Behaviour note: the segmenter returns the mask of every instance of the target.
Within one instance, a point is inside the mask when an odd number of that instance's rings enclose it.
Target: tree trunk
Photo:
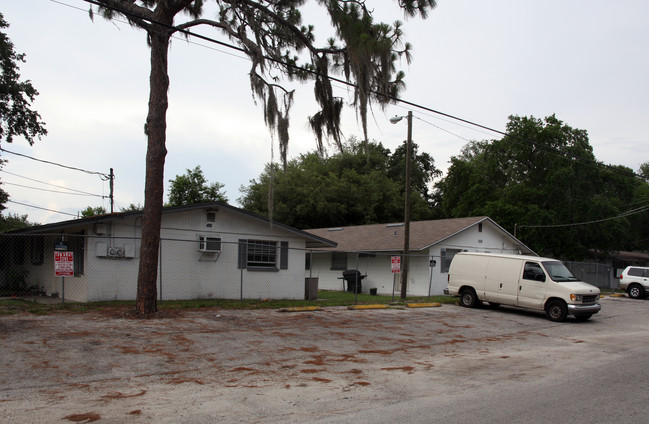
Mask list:
[[[146,161],[145,200],[143,215],[142,232],[136,304],[135,311],[140,314],[152,313],[157,311],[157,292],[158,258],[160,242],[160,233],[163,202],[164,180],[164,168],[166,153],[166,113],[168,106],[168,94],[169,80],[167,71],[168,67],[168,48],[170,35],[167,31],[154,29],[148,32],[151,52],[150,93],[145,131],[148,139]]]

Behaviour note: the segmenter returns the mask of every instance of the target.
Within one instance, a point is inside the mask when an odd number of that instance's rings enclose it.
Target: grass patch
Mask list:
[[[158,309],[164,311],[213,308],[214,309],[235,309],[242,310],[290,308],[308,306],[324,307],[372,304],[385,304],[405,306],[406,303],[422,303],[435,302],[449,304],[454,304],[457,300],[450,296],[415,297],[411,296],[403,300],[398,297],[363,294],[356,294],[339,291],[319,290],[317,300],[253,299],[234,300],[230,299],[203,299],[158,301]],[[72,302],[48,304],[17,298],[0,299],[0,315],[27,313],[41,315],[67,313],[81,313],[95,311],[128,311],[134,307],[134,301],[115,301],[80,303]]]

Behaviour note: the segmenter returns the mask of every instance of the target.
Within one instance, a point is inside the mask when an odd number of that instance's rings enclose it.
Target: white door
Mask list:
[[[539,263],[530,261],[526,261],[523,268],[523,273],[519,281],[518,294],[518,306],[536,309],[542,309],[548,283],[550,285],[550,280],[546,275],[543,269]]]

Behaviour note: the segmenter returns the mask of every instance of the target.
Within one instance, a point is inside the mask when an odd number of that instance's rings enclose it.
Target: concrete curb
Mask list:
[[[353,310],[375,309],[388,309],[389,305],[380,304],[376,304],[374,305],[353,305],[348,307],[348,309]]]
[[[441,303],[406,303],[406,306],[409,308],[424,308],[437,307],[441,307]]]
[[[282,308],[277,311],[282,312],[296,312],[315,311],[321,311],[322,309],[321,307],[313,306],[305,306],[303,307],[294,307]]]
[[[621,293],[612,293],[614,294],[610,294],[609,297],[625,297],[625,294]]]
[[[398,308],[404,305],[370,304],[364,304],[362,305],[352,305],[347,307],[347,309],[352,310],[362,310],[385,309]],[[302,307],[290,307],[278,309],[278,312],[305,312],[320,311],[325,310],[321,307],[315,306],[304,306]],[[406,303],[405,306],[409,308],[422,308],[441,307],[442,303]]]

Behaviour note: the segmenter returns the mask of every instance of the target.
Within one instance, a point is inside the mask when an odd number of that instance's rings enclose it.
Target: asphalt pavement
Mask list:
[[[599,410],[613,411],[621,387],[647,394],[646,372],[631,367],[623,379],[603,378],[601,370],[628,359],[629,354],[646,356],[649,349],[649,301],[609,297],[601,299],[602,311],[587,322],[550,323],[542,313],[506,308],[468,309],[449,304],[441,307],[352,310],[343,307],[301,312],[209,310],[178,311],[162,319],[136,320],[116,311],[47,315],[18,314],[0,317],[0,423],[93,422],[145,423],[266,422],[490,422],[516,419],[527,410],[526,423],[569,417],[568,422],[584,422]],[[625,422],[634,422],[634,411],[628,412]],[[541,401],[544,392],[552,395]]]

